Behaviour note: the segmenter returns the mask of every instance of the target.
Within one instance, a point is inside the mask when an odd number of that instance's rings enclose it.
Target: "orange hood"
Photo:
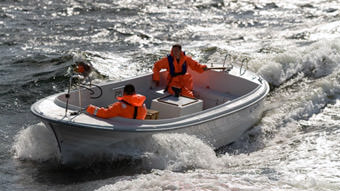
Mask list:
[[[146,99],[146,97],[142,95],[138,94],[133,94],[135,95],[123,95],[123,97],[117,97],[118,100],[123,100],[128,103],[134,106],[138,106],[138,107],[143,105],[143,104]]]

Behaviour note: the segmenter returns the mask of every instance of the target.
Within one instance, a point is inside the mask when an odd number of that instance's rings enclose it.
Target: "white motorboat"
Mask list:
[[[166,84],[166,72],[161,72],[161,85],[155,88],[152,83],[152,73],[116,82],[103,83],[99,87],[81,88],[68,92],[64,92],[41,99],[32,105],[31,111],[45,123],[54,133],[60,151],[62,163],[71,163],[89,153],[100,153],[111,149],[122,143],[138,140],[149,139],[153,134],[162,133],[182,133],[196,136],[217,149],[234,141],[243,133],[255,124],[261,117],[263,110],[263,101],[269,90],[269,85],[262,77],[248,70],[241,72],[239,68],[235,67],[227,71],[210,70],[200,74],[189,70],[193,78],[195,99],[171,96],[163,91]],[[134,84],[137,93],[145,95],[147,99],[145,103],[148,108],[158,114],[158,119],[137,120],[118,117],[108,119],[104,119],[89,115],[85,112],[80,112],[90,104],[105,107],[118,100],[114,97],[122,95],[124,84]],[[151,118],[157,118],[157,115],[151,116]]]

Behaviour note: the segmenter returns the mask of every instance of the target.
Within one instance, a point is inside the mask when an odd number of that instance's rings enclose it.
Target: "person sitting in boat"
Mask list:
[[[193,88],[193,84],[191,75],[187,71],[188,66],[193,70],[197,72],[202,73],[208,69],[206,65],[202,65],[197,62],[183,52],[180,44],[176,44],[172,46],[171,54],[165,57],[154,63],[152,80],[155,82],[156,86],[159,86],[160,76],[160,69],[166,69],[169,73],[167,79],[167,85],[165,91],[171,94],[176,96],[180,95],[188,97],[194,97],[192,90]]]
[[[89,105],[86,110],[88,113],[102,118],[109,118],[118,116],[121,117],[127,118],[144,120],[146,116],[147,112],[146,106],[145,106],[144,102],[146,99],[146,97],[142,95],[138,94],[136,94],[134,86],[130,84],[129,84],[124,87],[124,92],[122,97],[117,97],[118,101],[107,108],[99,107],[93,105]]]

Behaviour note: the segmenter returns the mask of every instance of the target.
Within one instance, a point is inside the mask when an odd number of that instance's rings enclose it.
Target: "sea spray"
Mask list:
[[[145,145],[145,149],[147,150],[144,154],[144,165],[149,168],[166,169],[170,170],[177,171],[194,168],[212,169],[217,168],[222,164],[218,159],[213,149],[208,145],[201,140],[193,136],[185,134],[179,134],[157,134],[153,135],[151,139],[147,141]]]
[[[14,158],[22,160],[29,160],[41,162],[51,160],[58,159],[59,155],[58,146],[52,131],[42,123],[37,123],[39,124],[32,125],[28,127],[21,130],[15,137],[15,141],[12,146],[12,150],[14,154]]]

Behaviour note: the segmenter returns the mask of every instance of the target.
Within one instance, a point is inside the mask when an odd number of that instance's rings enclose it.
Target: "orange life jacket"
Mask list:
[[[101,108],[91,105],[87,108],[87,112],[93,115],[103,118],[109,118],[118,116],[121,117],[133,119],[141,119],[141,120],[145,119],[146,113],[147,115],[147,110],[145,105],[144,102],[146,98],[145,96],[139,94],[135,94],[133,95],[125,95],[122,97],[116,97],[119,101],[111,105],[106,108],[101,107]]]
[[[187,72],[187,67],[189,67],[193,70],[200,73],[204,72],[207,66],[199,64],[198,62],[194,60],[190,57],[185,55],[184,52],[181,52],[179,63],[176,59],[172,59],[174,58],[173,54],[173,50],[171,50],[171,54],[169,56],[165,57],[160,60],[156,62],[155,62],[153,70],[153,80],[155,81],[159,81],[160,79],[160,70],[162,69],[166,69],[169,73],[168,72],[167,83],[167,90],[170,94],[174,94],[172,87],[176,87],[181,89],[181,95],[190,97],[194,97],[192,92],[193,86],[192,79],[191,75]]]

